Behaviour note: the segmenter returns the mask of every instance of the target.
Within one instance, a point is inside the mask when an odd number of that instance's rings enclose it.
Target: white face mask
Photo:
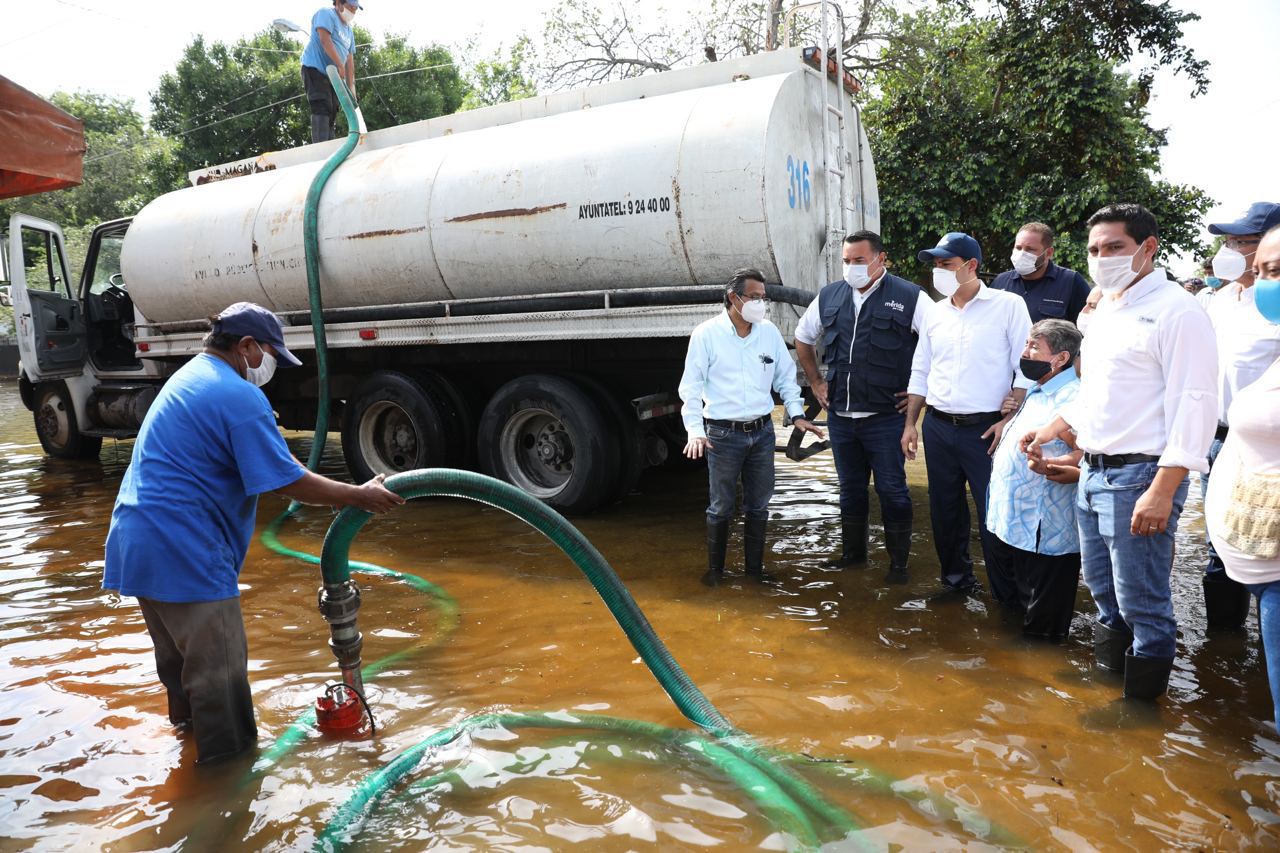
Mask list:
[[[1016,273],[1021,276],[1025,276],[1032,273],[1036,270],[1038,261],[1040,256],[1034,253],[1024,250],[1014,250],[1011,256],[1011,263]]]
[[[1245,272],[1247,265],[1245,256],[1236,250],[1224,246],[1216,253],[1212,263],[1214,274],[1225,282],[1237,281]]]
[[[1083,336],[1086,332],[1086,329],[1091,320],[1092,312],[1090,313],[1082,313],[1077,317],[1076,326]]]
[[[1133,261],[1141,254],[1141,249],[1132,255],[1104,257],[1091,256],[1087,259],[1090,277],[1103,293],[1114,294],[1122,291],[1136,279],[1136,272],[1133,268]]]
[[[258,387],[262,387],[270,381],[273,376],[277,366],[277,361],[274,355],[262,349],[259,344],[259,348],[262,355],[262,363],[256,368],[249,366],[246,360],[246,380]]]
[[[763,300],[746,300],[740,309],[741,315],[745,321],[752,324],[756,324],[764,320],[767,310],[767,303]]]
[[[869,273],[869,266],[862,264],[845,264],[843,268],[844,274],[844,279],[848,284],[856,289],[860,289],[868,284],[870,280]]]
[[[933,286],[943,297],[948,298],[957,292],[960,285],[955,271],[939,267],[933,268]]]
[[[343,23],[350,24],[354,17],[355,13],[344,6],[339,12],[339,15]]]

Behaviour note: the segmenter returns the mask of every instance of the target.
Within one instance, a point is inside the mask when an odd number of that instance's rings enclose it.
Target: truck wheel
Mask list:
[[[348,469],[357,482],[363,482],[378,474],[391,474],[423,468],[442,467],[448,464],[444,413],[428,393],[413,378],[397,372],[385,371],[372,374],[362,383],[343,408],[342,447]]]
[[[572,378],[592,394],[607,417],[619,450],[619,475],[614,489],[605,499],[605,504],[612,504],[622,500],[634,489],[645,466],[643,439],[638,419],[633,409],[623,400],[609,390],[604,383],[590,376],[575,373]]]
[[[501,387],[487,405],[480,419],[478,450],[482,471],[505,480],[563,512],[582,513],[597,508],[614,490],[618,476],[618,448],[603,412],[587,392],[568,379],[547,375],[531,375],[514,380]]]
[[[474,457],[475,426],[471,408],[454,383],[442,375],[432,371],[415,372],[415,377],[443,414],[447,452],[447,467],[468,468]]]
[[[101,437],[83,435],[79,429],[70,395],[64,382],[43,383],[35,387],[33,411],[37,435],[45,452],[54,457],[70,459],[93,459],[98,457],[102,443]]]

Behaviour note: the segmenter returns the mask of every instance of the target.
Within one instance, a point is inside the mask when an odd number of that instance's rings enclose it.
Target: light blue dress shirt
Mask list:
[[[989,490],[986,521],[989,530],[1007,544],[1025,551],[1055,556],[1080,552],[1076,513],[1077,484],[1056,484],[1028,468],[1026,455],[1019,449],[1019,438],[1027,432],[1052,421],[1062,408],[1076,397],[1081,383],[1073,368],[1069,368],[1042,385],[1036,383],[1028,391],[1024,404],[1005,429],[1004,436],[994,456]],[[1042,446],[1044,457],[1061,456],[1071,451],[1061,439]]]
[[[790,417],[795,418],[804,415],[801,392],[796,380],[796,366],[778,329],[767,319],[755,324],[745,338],[739,336],[725,310],[718,316],[700,324],[692,333],[678,393],[683,401],[682,416],[689,438],[705,437],[703,419],[746,422],[768,414],[774,409],[773,390],[777,391]]]

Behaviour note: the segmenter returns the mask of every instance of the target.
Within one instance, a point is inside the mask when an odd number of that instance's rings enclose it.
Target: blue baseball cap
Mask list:
[[[276,315],[262,306],[248,302],[238,302],[226,308],[218,316],[212,327],[214,332],[242,336],[248,336],[259,342],[271,345],[274,349],[279,362],[284,366],[301,366],[301,361],[284,346],[282,323]]]
[[[1240,236],[1264,233],[1273,227],[1280,224],[1280,204],[1267,202],[1256,202],[1251,205],[1243,217],[1234,222],[1208,225],[1208,231],[1214,235],[1221,235]]]
[[[942,236],[935,248],[922,250],[918,254],[918,258],[921,262],[957,257],[967,261],[976,259],[980,267],[982,260],[982,255],[979,245],[975,239],[963,232],[950,232]]]

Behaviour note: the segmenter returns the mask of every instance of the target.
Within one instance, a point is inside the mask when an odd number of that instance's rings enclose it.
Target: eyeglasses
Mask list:
[[[768,297],[764,295],[749,296],[740,295],[739,298],[746,302],[757,302],[762,303],[766,306],[770,305],[770,301]]]
[[[1236,250],[1257,246],[1261,242],[1261,238],[1237,238],[1233,237],[1225,240],[1224,245],[1229,248]]]

